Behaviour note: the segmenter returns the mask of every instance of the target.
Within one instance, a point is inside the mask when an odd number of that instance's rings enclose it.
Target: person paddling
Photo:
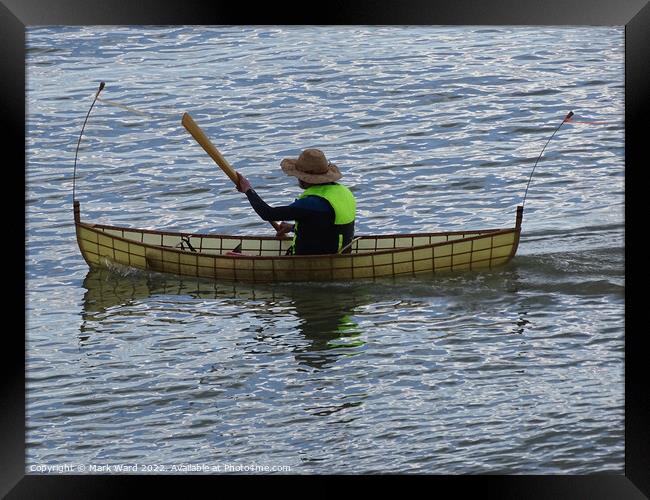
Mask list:
[[[281,168],[287,175],[296,177],[305,192],[290,205],[272,208],[262,200],[245,177],[237,172],[238,180],[237,189],[246,195],[252,207],[261,218],[266,221],[283,220],[275,236],[281,237],[290,232],[294,233],[293,242],[287,253],[293,255],[328,254],[337,253],[353,240],[356,214],[356,201],[351,191],[343,185],[336,182],[343,176],[337,166],[328,161],[322,150],[310,148],[303,151],[297,159],[286,158],[281,161]],[[294,225],[283,221],[295,221]],[[350,252],[349,247],[344,253]]]

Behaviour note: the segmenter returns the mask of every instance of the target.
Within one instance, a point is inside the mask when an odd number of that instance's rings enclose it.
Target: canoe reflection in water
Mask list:
[[[160,309],[160,300],[164,300],[171,316],[178,312],[180,305],[192,324],[187,327],[187,342],[192,342],[189,336],[201,337],[201,330],[196,323],[203,316],[211,318],[206,324],[215,324],[215,314],[224,316],[219,325],[227,325],[234,318],[243,318],[250,316],[251,324],[243,330],[255,335],[247,335],[243,343],[241,336],[236,339],[234,349],[243,348],[245,352],[260,353],[260,344],[284,336],[279,341],[287,352],[293,352],[298,364],[320,369],[330,367],[339,357],[355,354],[364,344],[362,332],[354,321],[354,309],[363,304],[365,286],[354,285],[354,291],[342,284],[266,284],[220,283],[199,279],[184,279],[172,276],[122,269],[118,270],[90,269],[83,282],[85,289],[80,337],[82,345],[96,333],[122,333],[129,330],[129,322],[135,328],[142,329],[142,318],[147,319],[148,302],[156,302],[155,308]],[[188,307],[188,300],[198,299],[196,308]],[[122,325],[118,330],[112,331],[112,325]],[[301,338],[291,334],[296,331],[300,332]],[[223,345],[214,345],[216,350],[223,349]],[[183,326],[180,318],[176,330]],[[158,316],[157,311],[151,311],[152,316]],[[156,326],[150,325],[152,335]],[[204,300],[215,301],[214,306]]]
[[[360,300],[351,296],[349,289],[342,287],[323,286],[316,288],[310,288],[309,293],[295,293],[292,298],[292,303],[300,320],[300,329],[302,333],[309,342],[306,346],[298,347],[294,349],[296,360],[300,363],[316,368],[326,368],[343,355],[351,355],[364,345],[360,329],[353,319],[353,313],[356,306],[360,304]]]

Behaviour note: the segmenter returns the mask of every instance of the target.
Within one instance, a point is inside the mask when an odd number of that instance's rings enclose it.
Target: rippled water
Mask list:
[[[140,472],[171,472],[174,464],[289,467],[291,473],[563,473],[624,472],[624,219],[623,28],[423,27],[345,27],[35,27],[27,31],[27,373],[27,473],[39,465],[138,464]],[[246,285],[187,280],[153,274],[89,271],[76,246],[72,216],[72,170],[79,131],[100,79],[107,85],[89,120],[79,154],[76,189],[84,220],[146,228],[239,234],[273,233],[179,123],[182,113],[188,110],[234,167],[244,173],[269,204],[284,204],[300,194],[296,185],[279,170],[279,161],[311,146],[323,148],[358,197],[358,234],[512,227],[532,167],[546,141],[570,109],[577,115],[551,141],[529,187],[519,253],[507,267],[487,272],[342,284]]]

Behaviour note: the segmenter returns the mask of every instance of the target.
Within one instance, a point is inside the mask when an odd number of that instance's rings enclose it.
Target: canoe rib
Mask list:
[[[268,282],[273,281],[343,281],[362,278],[376,278],[423,273],[487,269],[508,263],[516,253],[520,236],[523,210],[518,206],[516,226],[512,228],[413,234],[365,235],[353,244],[351,253],[313,256],[288,256],[284,254],[291,243],[291,238],[220,235],[147,230],[81,222],[78,202],[75,201],[74,213],[78,246],[89,267],[119,265],[185,276],[202,277],[228,281]],[[234,256],[226,254],[240,244],[243,255]],[[195,252],[190,250],[180,242],[190,241]]]

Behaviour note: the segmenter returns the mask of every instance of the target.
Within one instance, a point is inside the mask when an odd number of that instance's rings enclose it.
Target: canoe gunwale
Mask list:
[[[145,229],[108,225],[96,223],[78,222],[83,226],[90,229],[96,228],[103,229],[137,232],[160,235],[173,236],[190,236],[200,238],[206,238],[254,240],[281,240],[291,241],[292,237],[279,238],[272,236],[229,235],[224,234],[183,232],[168,231]],[[471,233],[475,234],[479,234],[513,230],[517,228],[500,228],[476,230],[443,231],[439,232],[417,233],[401,233],[374,235],[366,235],[354,236],[362,239],[382,239],[412,237],[422,237],[452,235],[467,234]]]

